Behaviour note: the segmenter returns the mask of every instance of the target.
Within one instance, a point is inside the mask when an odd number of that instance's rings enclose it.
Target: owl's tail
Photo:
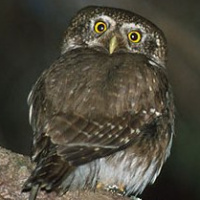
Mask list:
[[[38,190],[43,189],[50,192],[51,191],[63,192],[64,191],[59,191],[63,189],[59,187],[64,179],[69,176],[74,169],[75,168],[67,164],[67,162],[63,160],[58,156],[54,154],[49,157],[43,158],[37,165],[35,169],[32,173],[31,175],[25,183],[22,189],[22,192],[26,192],[30,191],[30,193],[29,200],[35,200],[37,196]],[[68,190],[65,187],[66,191]]]
[[[36,185],[31,188],[31,189],[29,197],[29,200],[35,200],[37,196],[38,190],[40,189],[40,185],[38,184]]]

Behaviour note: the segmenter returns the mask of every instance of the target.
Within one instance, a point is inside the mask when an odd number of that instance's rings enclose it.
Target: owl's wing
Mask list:
[[[137,126],[131,125],[130,114],[126,113],[123,117],[117,117],[109,121],[101,116],[99,121],[94,121],[86,119],[80,116],[71,115],[65,116],[59,115],[54,117],[49,123],[48,129],[46,133],[51,139],[52,142],[57,145],[57,153],[62,156],[68,161],[74,165],[79,165],[110,154],[120,150],[124,148],[131,143],[134,139],[134,135],[139,134],[140,130],[136,128]],[[136,125],[136,121],[133,122]],[[130,122],[129,124],[126,122]]]
[[[130,144],[134,142],[136,137],[141,133],[147,131],[149,135],[155,133],[156,129],[156,121],[153,116],[145,116],[145,120],[144,119],[144,114],[140,113],[134,115],[129,112],[124,112],[123,116],[116,116],[113,118],[109,118],[100,115],[95,120],[71,113],[58,113],[48,118],[45,113],[49,109],[46,109],[44,104],[45,100],[44,85],[40,79],[29,98],[29,103],[31,106],[30,120],[35,132],[34,139],[34,153],[33,158],[35,159],[48,150],[45,148],[56,148],[57,155],[63,158],[74,166],[86,163],[98,158],[104,157],[125,148]],[[146,125],[143,126],[144,121]],[[51,145],[48,147],[50,141]]]

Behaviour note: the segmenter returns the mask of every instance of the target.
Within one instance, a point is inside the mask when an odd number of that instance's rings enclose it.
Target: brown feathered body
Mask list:
[[[33,128],[33,161],[36,162],[36,167],[24,186],[24,190],[30,190],[35,187],[41,188],[50,191],[54,190],[62,194],[69,190],[90,189],[95,189],[99,183],[105,186],[123,186],[125,195],[141,193],[148,183],[153,183],[158,175],[164,162],[169,155],[172,141],[174,121],[174,112],[172,96],[166,73],[166,69],[155,61],[143,54],[127,52],[120,48],[110,55],[103,47],[79,47],[68,50],[48,69],[42,74],[34,86],[29,96],[28,102],[30,107],[30,122]]]

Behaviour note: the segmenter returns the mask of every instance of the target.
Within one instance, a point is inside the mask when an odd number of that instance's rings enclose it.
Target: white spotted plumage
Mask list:
[[[98,185],[104,185],[103,189],[124,187],[123,195],[140,194],[149,183],[153,183],[160,172],[163,164],[170,153],[173,135],[174,119],[174,111],[173,100],[166,72],[166,41],[162,31],[149,21],[134,13],[119,9],[93,6],[83,9],[73,18],[65,34],[60,58],[53,63],[39,78],[29,95],[28,101],[29,107],[29,120],[34,132],[33,139],[33,151],[32,160],[36,163],[36,167],[24,185],[24,190],[31,190],[30,200],[34,199],[39,188],[49,191],[57,191],[62,194],[70,190],[99,189]],[[96,30],[99,21],[103,25]]]

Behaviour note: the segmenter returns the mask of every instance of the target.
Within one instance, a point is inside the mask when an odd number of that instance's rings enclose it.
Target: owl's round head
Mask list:
[[[72,49],[79,48],[93,48],[100,49],[110,54],[121,51],[132,53],[142,54],[146,56],[153,61],[160,65],[165,66],[166,58],[166,40],[161,30],[150,21],[136,14],[129,11],[114,8],[102,7],[91,6],[80,10],[77,14],[72,20],[66,32],[62,49],[62,54]]]

